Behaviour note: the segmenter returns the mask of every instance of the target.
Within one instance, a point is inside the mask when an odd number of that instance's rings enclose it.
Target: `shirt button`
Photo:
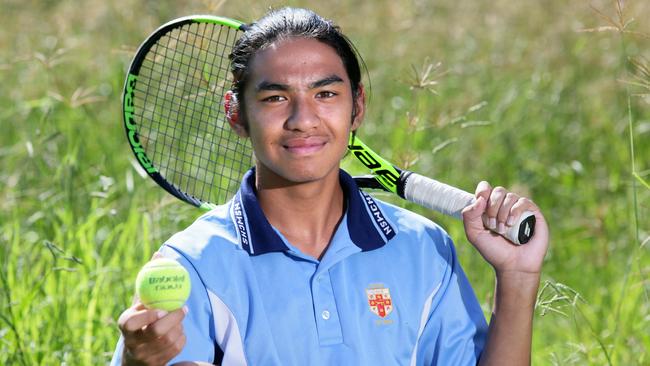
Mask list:
[[[326,310],[324,311],[323,311],[321,315],[324,320],[328,320],[330,317],[330,312]]]

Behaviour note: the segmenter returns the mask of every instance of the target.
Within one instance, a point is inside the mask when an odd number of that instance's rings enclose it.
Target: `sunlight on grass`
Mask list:
[[[597,0],[589,2],[544,1],[435,1],[311,2],[296,0],[289,4],[309,7],[337,21],[358,47],[368,65],[369,111],[359,135],[385,156],[400,165],[470,191],[483,179],[533,197],[551,224],[552,241],[537,302],[533,348],[533,365],[647,365],[650,361],[650,74],[649,2]],[[167,195],[137,170],[124,136],[120,111],[120,98],[126,69],[135,49],[153,29],[172,18],[193,13],[212,13],[250,21],[263,14],[269,6],[285,2],[233,1],[166,2],[112,1],[3,1],[0,64],[0,126],[0,361],[4,365],[76,365],[107,364],[118,336],[116,318],[130,304],[136,271],[166,239],[202,213]],[[466,241],[459,222],[381,194],[377,195],[434,219],[446,228],[457,243],[459,257],[486,312],[492,299],[492,271]],[[348,159],[343,165],[353,173],[364,172]]]

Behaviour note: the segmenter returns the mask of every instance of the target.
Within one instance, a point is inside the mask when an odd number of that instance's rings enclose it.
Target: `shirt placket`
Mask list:
[[[327,345],[338,344],[343,342],[342,330],[340,322],[339,312],[336,303],[330,275],[328,270],[318,273],[318,271],[312,283],[312,294],[314,314],[316,321],[319,341],[320,345]]]

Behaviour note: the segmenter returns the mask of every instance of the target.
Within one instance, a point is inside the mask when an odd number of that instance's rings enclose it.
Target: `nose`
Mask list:
[[[294,131],[307,131],[316,127],[321,122],[313,102],[306,97],[293,98],[291,109],[291,113],[285,124],[286,129]]]

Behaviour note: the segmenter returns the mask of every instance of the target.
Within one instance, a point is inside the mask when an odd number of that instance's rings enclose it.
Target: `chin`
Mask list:
[[[326,177],[328,173],[327,171],[305,168],[303,169],[288,169],[283,176],[286,180],[295,183],[305,183],[320,180]]]
[[[269,179],[279,183],[283,181],[287,184],[296,184],[312,182],[324,179],[335,170],[338,177],[338,165],[324,169],[319,169],[313,164],[306,165],[300,164],[294,164],[286,166],[276,167],[269,168],[258,162],[257,166],[258,172]]]

